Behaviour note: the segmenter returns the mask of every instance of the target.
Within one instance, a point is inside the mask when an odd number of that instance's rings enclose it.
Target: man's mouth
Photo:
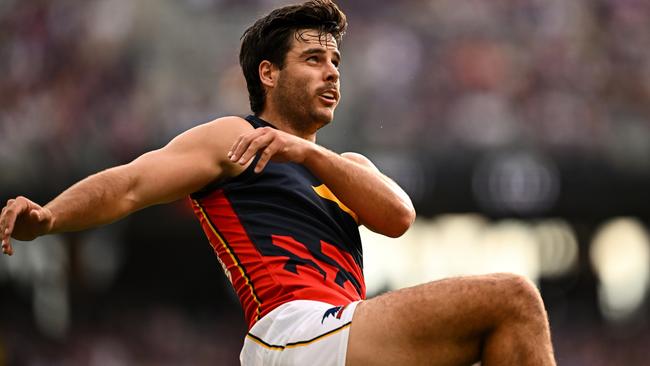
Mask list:
[[[319,96],[328,103],[329,103],[333,104],[337,102],[339,98],[339,94],[337,90],[333,88],[328,88],[319,93]]]
[[[328,100],[334,101],[334,102],[336,101],[336,97],[334,93],[335,92],[326,92],[321,94],[322,97]]]

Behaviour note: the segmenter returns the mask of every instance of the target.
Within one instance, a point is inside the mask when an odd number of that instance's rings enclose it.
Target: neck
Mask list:
[[[294,121],[289,117],[280,113],[269,106],[266,107],[258,117],[270,123],[279,130],[280,130],[315,143],[317,127],[313,131],[299,128],[302,126],[306,126],[307,124]]]

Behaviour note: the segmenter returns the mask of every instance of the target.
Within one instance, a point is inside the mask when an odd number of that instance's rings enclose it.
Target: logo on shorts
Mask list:
[[[339,306],[328,309],[324,314],[321,323],[323,324],[324,321],[327,317],[332,316],[336,318],[337,319],[341,319],[342,314],[345,309],[347,305],[343,306]]]

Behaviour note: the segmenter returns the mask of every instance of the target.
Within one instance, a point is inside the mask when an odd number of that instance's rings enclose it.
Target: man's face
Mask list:
[[[279,74],[277,86],[273,91],[271,97],[277,108],[298,130],[314,132],[319,128],[332,121],[335,108],[338,104],[340,96],[339,89],[340,85],[338,67],[341,58],[336,41],[331,35],[321,35],[315,30],[304,30],[296,32],[297,37],[292,37],[292,44],[286,56],[284,67]]]

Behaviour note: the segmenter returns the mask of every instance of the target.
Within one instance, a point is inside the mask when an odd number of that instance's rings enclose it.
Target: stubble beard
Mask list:
[[[278,80],[278,85],[274,97],[277,108],[281,115],[284,117],[294,130],[301,133],[310,134],[315,133],[317,130],[331,122],[331,115],[320,112],[314,107],[314,92],[309,90],[307,80],[292,79],[280,77]]]

